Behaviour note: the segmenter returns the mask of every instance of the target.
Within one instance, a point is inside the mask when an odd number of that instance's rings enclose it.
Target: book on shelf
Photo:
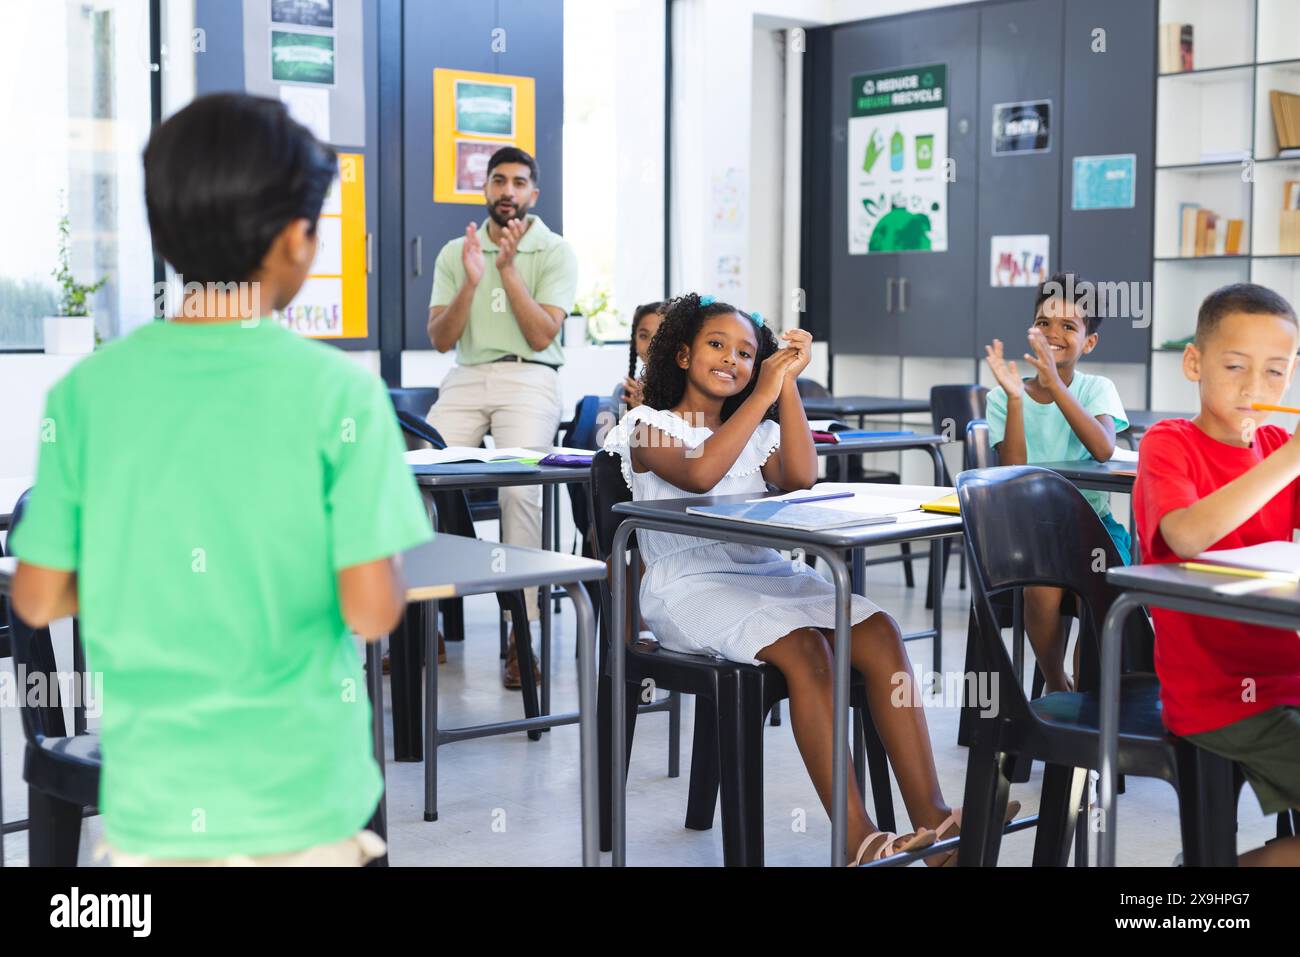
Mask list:
[[[1159,57],[1161,73],[1170,73],[1185,72],[1194,69],[1194,29],[1192,24],[1172,22],[1161,24]]]
[[[1179,256],[1188,257],[1195,255],[1195,242],[1197,219],[1199,204],[1193,203],[1181,203],[1179,207],[1180,214],[1179,235]]]
[[[1300,180],[1288,180],[1284,182],[1283,209],[1300,209]]]
[[[1300,210],[1294,209],[1284,209],[1279,211],[1279,253],[1283,255],[1294,255],[1300,253]]]
[[[1269,92],[1270,103],[1279,150],[1292,150],[1300,147],[1300,95],[1272,88]]]
[[[1242,254],[1245,236],[1244,219],[1229,218],[1193,203],[1179,203],[1178,257],[1190,258],[1208,256],[1237,255]]]
[[[1197,209],[1196,230],[1194,240],[1194,256],[1212,255],[1213,251],[1214,236],[1214,225],[1217,220],[1215,215],[1212,211],[1205,209]]]
[[[1242,241],[1244,236],[1244,219],[1228,219],[1226,229],[1225,254],[1230,255],[1240,255],[1243,251]]]

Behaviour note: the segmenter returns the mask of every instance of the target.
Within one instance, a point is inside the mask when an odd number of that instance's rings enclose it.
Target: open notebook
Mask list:
[[[895,522],[897,518],[891,514],[875,514],[824,507],[819,503],[803,504],[778,499],[688,507],[686,513],[745,523],[788,528],[804,531],[819,531],[847,527],[880,524]],[[836,505],[834,500],[826,505]]]
[[[1182,567],[1192,570],[1214,572],[1251,578],[1259,578],[1283,582],[1300,583],[1300,543],[1274,541],[1241,548],[1209,551],[1199,554],[1194,561],[1182,563]]]
[[[445,449],[422,449],[405,452],[407,465],[423,465],[474,462],[483,463],[505,461],[521,461],[536,463],[547,453],[525,448],[479,448],[451,446]]]

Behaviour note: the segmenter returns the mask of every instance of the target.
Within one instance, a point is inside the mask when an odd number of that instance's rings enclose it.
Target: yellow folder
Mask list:
[[[940,498],[920,505],[921,511],[933,512],[956,515],[960,513],[957,494],[955,492]]]

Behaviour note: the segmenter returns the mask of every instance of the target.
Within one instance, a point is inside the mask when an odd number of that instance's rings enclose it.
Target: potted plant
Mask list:
[[[59,221],[58,267],[51,271],[59,286],[59,315],[45,317],[43,321],[44,351],[48,354],[73,355],[90,353],[94,348],[96,341],[94,322],[90,313],[89,298],[107,282],[107,275],[90,285],[77,282],[70,269],[70,221],[65,213]]]
[[[585,344],[589,341],[598,343],[608,339],[627,338],[626,323],[620,323],[619,312],[611,303],[607,287],[597,284],[586,298],[580,299],[575,306],[574,317],[581,317],[585,335],[574,336],[572,341],[566,328],[566,344]]]

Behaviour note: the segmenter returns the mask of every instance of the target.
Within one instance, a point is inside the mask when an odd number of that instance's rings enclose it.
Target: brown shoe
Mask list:
[[[385,652],[382,658],[382,674],[387,675],[391,674],[391,662],[389,653]]]
[[[509,690],[518,690],[522,688],[521,678],[514,632],[512,630],[505,660],[503,664],[502,673],[503,687]],[[540,670],[537,657],[534,653],[532,662],[535,683],[540,683]]]

